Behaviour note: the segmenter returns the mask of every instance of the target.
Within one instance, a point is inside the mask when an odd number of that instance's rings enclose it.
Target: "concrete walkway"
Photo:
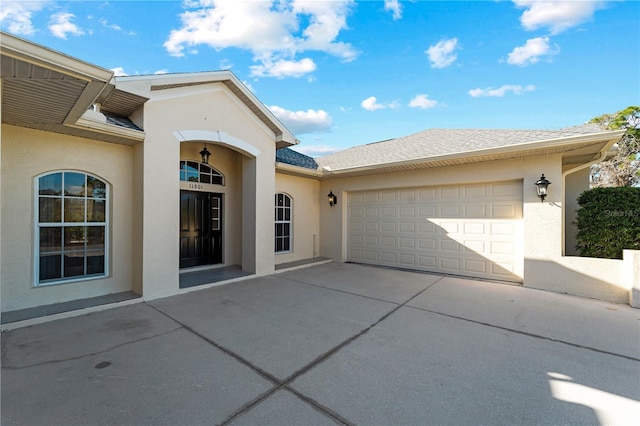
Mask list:
[[[166,298],[5,332],[2,337],[1,425],[23,424],[164,425],[228,424],[233,425],[313,425],[336,424],[386,425],[409,424],[634,424],[640,416],[640,312],[630,307],[500,284],[348,264],[329,263]]]

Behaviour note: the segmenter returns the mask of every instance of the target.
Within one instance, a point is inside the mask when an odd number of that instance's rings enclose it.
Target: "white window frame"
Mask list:
[[[276,255],[280,254],[284,254],[293,252],[293,197],[286,193],[282,192],[275,193],[274,206],[275,204],[274,211],[274,252]],[[289,224],[289,233],[287,237],[289,240],[289,246],[288,250],[277,251],[277,246],[276,242],[278,238],[283,238],[277,236],[277,224]],[[289,220],[278,220],[278,209],[288,209],[290,214],[289,215]],[[290,203],[289,207],[283,206],[278,206],[277,201],[277,197],[281,195],[289,199]]]
[[[34,253],[32,270],[34,271],[33,282],[34,287],[41,287],[102,279],[108,277],[110,273],[110,222],[111,210],[110,206],[111,190],[111,185],[106,179],[91,173],[82,170],[64,169],[52,170],[35,176],[33,180],[33,198],[34,202],[33,217],[33,223],[34,227],[33,240]],[[59,227],[64,229],[65,225],[70,226],[84,227],[93,226],[104,226],[104,272],[100,274],[85,275],[66,278],[54,279],[40,282],[40,227]],[[40,211],[39,199],[40,201],[39,186],[40,178],[59,173],[63,174],[62,187],[62,192],[64,192],[64,173],[76,173],[85,175],[85,181],[88,176],[98,179],[105,184],[105,218],[104,222],[88,222],[86,215],[86,203],[88,199],[85,187],[85,193],[84,197],[85,205],[85,213],[84,222],[64,222],[62,217],[60,222],[44,222],[40,223],[39,219]],[[62,214],[64,214],[64,196],[62,196],[61,209]],[[61,237],[64,246],[64,231]]]

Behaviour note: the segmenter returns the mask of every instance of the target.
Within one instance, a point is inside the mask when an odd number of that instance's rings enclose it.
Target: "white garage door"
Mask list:
[[[522,282],[523,268],[522,239],[522,181],[388,190],[376,190],[348,193],[348,261],[509,281]]]

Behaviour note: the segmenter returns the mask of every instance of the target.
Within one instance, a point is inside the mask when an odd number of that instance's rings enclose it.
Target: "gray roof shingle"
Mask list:
[[[278,162],[296,166],[314,170],[318,169],[318,165],[313,158],[297,152],[289,148],[285,147],[286,148],[276,149],[276,161]]]
[[[393,139],[358,146],[316,159],[317,163],[322,167],[332,170],[339,170],[408,161],[450,154],[464,153],[527,143],[590,134],[603,132],[597,125],[583,125],[557,130],[510,130],[502,129],[498,130],[484,129],[430,129],[410,135]]]

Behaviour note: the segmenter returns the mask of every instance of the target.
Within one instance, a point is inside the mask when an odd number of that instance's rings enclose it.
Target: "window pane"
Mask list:
[[[200,172],[208,174],[212,173],[211,172],[211,167],[205,164],[200,164]]]
[[[95,198],[106,198],[106,184],[100,180],[94,177],[87,176],[87,196]]]
[[[76,250],[84,250],[85,242],[85,227],[64,227],[64,251],[66,252]]]
[[[39,195],[61,195],[62,191],[62,173],[55,173],[39,178]]]
[[[105,270],[104,253],[104,251],[87,251],[87,275],[96,274],[104,274]]]
[[[223,185],[223,180],[221,176],[212,176],[211,182],[212,184]]]
[[[283,239],[283,251],[290,251],[290,238],[286,237],[284,238]]]
[[[87,228],[87,250],[104,250],[105,236],[105,228],[100,226],[91,226]]]
[[[93,200],[91,199],[87,201],[87,222],[105,222],[105,218],[106,200]]]
[[[284,201],[283,200],[283,195],[281,194],[276,194],[276,206],[282,206]]]
[[[85,275],[85,270],[84,266],[85,260],[84,251],[65,253],[64,258],[64,277],[72,277],[76,276]]]
[[[200,182],[209,184],[210,182],[211,184],[211,176],[207,174],[200,174]]]
[[[194,182],[198,182],[198,172],[188,172],[187,175],[187,181]]]
[[[51,198],[39,197],[39,222],[43,223],[46,222],[61,222],[61,218],[62,214],[61,209],[61,198]]]
[[[284,196],[284,203],[286,207],[290,207],[291,205],[291,198],[287,196]]]
[[[40,240],[40,253],[53,252],[60,252],[62,249],[62,228],[56,227],[42,227],[39,232]]]
[[[290,221],[291,219],[291,209],[289,208],[288,207],[285,211],[285,216],[284,220],[286,221]]]
[[[186,168],[188,172],[195,172],[197,175],[197,173],[199,169],[199,163],[192,161],[188,161],[186,164]]]
[[[283,234],[281,235],[288,236],[286,237],[290,236],[290,224],[288,223],[284,223],[282,224],[283,228]]]
[[[283,224],[281,223],[277,223],[275,226],[275,233],[276,237],[280,237],[283,236]]]
[[[39,265],[39,280],[41,281],[61,278],[61,254],[55,255],[41,255]]]
[[[85,174],[68,172],[64,174],[64,194],[71,196],[85,196]]]
[[[85,220],[84,214],[85,200],[84,198],[80,199],[76,198],[65,198],[64,203],[64,222],[84,222]]]
[[[281,238],[276,238],[276,252],[279,252],[283,251],[283,242]]]

